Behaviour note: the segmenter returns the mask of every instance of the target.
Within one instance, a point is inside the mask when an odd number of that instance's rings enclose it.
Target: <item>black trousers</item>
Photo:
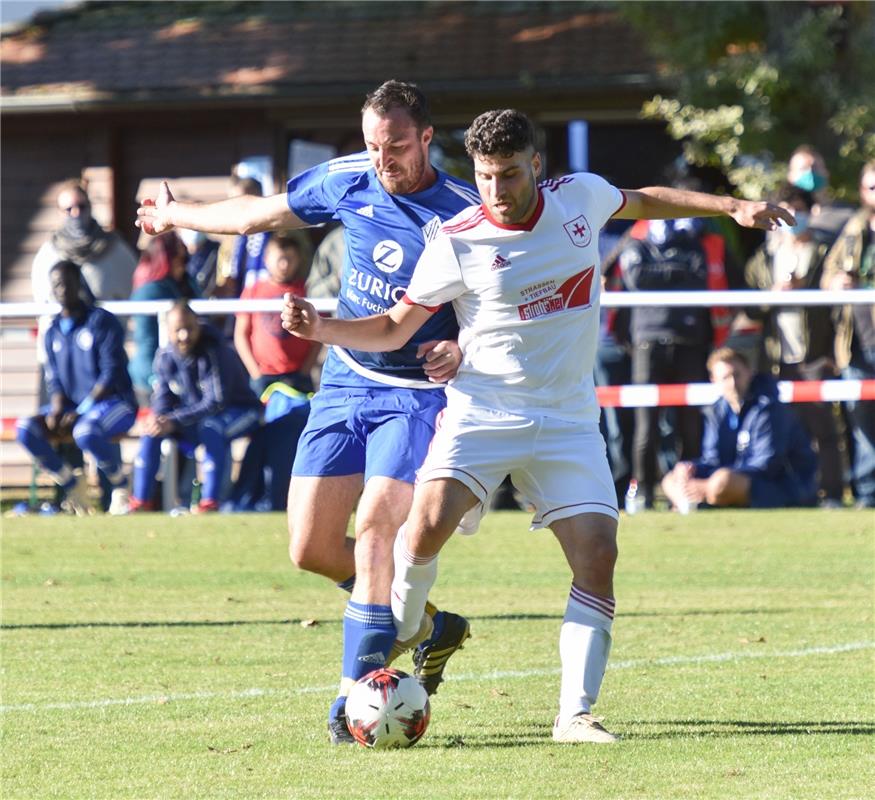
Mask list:
[[[635,427],[633,445],[633,473],[647,506],[652,507],[654,491],[661,476],[658,464],[660,447],[668,451],[666,469],[670,468],[675,460],[690,460],[698,457],[701,451],[702,417],[698,407],[654,408],[635,408]],[[708,350],[703,346],[650,341],[637,344],[632,353],[632,380],[634,384],[663,384],[701,382],[707,381],[706,363]]]

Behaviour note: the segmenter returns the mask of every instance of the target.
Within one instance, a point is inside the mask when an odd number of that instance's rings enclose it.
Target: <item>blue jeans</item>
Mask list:
[[[853,459],[851,479],[857,501],[866,506],[875,508],[875,401],[847,401],[845,405],[853,446]],[[842,375],[844,379],[858,380],[863,379],[875,379],[875,349],[855,356],[848,367],[844,369]]]

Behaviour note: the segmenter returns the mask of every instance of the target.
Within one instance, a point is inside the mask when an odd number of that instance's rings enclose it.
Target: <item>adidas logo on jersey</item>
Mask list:
[[[494,259],[491,266],[491,271],[496,271],[509,268],[512,264],[512,261],[503,257],[501,254],[497,254]]]
[[[356,213],[363,216],[370,218],[374,218],[374,210],[373,205],[368,205],[357,209]]]
[[[381,652],[376,652],[362,656],[358,656],[357,660],[363,662],[384,665],[386,660],[385,655]]]

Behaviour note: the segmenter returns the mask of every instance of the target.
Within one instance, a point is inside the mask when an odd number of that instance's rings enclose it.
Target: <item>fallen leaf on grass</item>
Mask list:
[[[300,622],[301,627],[307,628],[314,627],[318,626],[320,624],[318,620],[314,619],[305,619]]]
[[[232,754],[237,752],[244,751],[249,749],[253,746],[251,743],[247,743],[238,748],[225,748],[227,749],[218,748],[208,745],[208,751],[219,754]]]

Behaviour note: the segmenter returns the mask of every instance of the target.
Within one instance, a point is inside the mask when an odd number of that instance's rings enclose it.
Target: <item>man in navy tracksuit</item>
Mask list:
[[[701,503],[716,506],[771,508],[815,505],[817,495],[817,459],[807,434],[791,409],[779,402],[776,381],[764,374],[754,375],[744,356],[730,348],[722,348],[711,354],[707,364],[713,381],[720,389],[722,396],[706,414],[701,459],[681,462],[663,480],[663,489],[676,508],[685,511]]]
[[[55,297],[61,305],[61,312],[54,319],[46,334],[45,345],[47,359],[45,373],[50,402],[35,416],[18,420],[17,439],[66,492],[67,502],[74,512],[81,515],[92,512],[84,476],[72,469],[52,447],[71,436],[81,450],[92,455],[112,487],[110,513],[121,513],[127,505],[126,481],[118,447],[110,440],[130,429],[136,418],[136,403],[128,370],[128,362],[124,347],[124,330],[114,315],[84,300],[82,277],[78,266],[70,261],[60,261],[51,268],[49,279]]]
[[[132,496],[130,502],[130,511],[153,510],[151,500],[160,460],[160,445],[163,438],[174,437],[192,451],[201,443],[205,450],[202,496],[196,510],[200,512],[218,511],[221,486],[231,441],[254,431],[261,422],[262,408],[260,401],[249,387],[249,377],[239,357],[215,328],[200,323],[185,301],[178,301],[166,315],[170,345],[157,352],[154,368],[156,384],[151,406],[152,415],[148,421],[135,464]]]

